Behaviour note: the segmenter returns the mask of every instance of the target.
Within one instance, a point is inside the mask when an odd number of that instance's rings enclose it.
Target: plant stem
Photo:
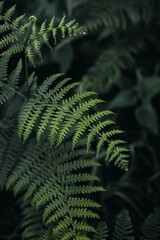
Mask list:
[[[28,72],[28,63],[26,55],[25,56],[25,73],[26,83],[27,93],[27,97],[29,93],[29,86],[28,77],[29,79]]]

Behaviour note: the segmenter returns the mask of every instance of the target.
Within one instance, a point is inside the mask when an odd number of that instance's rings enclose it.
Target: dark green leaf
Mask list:
[[[150,102],[144,102],[141,106],[137,108],[135,114],[137,119],[141,126],[142,125],[144,127],[148,128],[150,132],[152,132],[154,134],[158,134],[158,121],[156,113]]]
[[[110,107],[111,109],[116,108],[121,108],[125,107],[134,106],[136,104],[137,100],[137,96],[135,91],[132,87],[132,89],[121,91],[113,100],[110,105]]]

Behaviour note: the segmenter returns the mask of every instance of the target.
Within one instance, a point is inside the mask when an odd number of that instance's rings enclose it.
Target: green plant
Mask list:
[[[124,170],[128,169],[128,152],[125,141],[120,140],[121,130],[117,129],[115,125],[113,112],[105,109],[105,102],[98,98],[94,92],[83,90],[87,88],[95,89],[100,86],[103,93],[116,83],[124,92],[111,101],[111,108],[120,109],[125,106],[133,106],[140,100],[143,106],[147,102],[152,110],[152,98],[159,92],[159,77],[146,78],[137,70],[137,84],[129,90],[120,79],[121,74],[134,62],[134,57],[141,44],[130,44],[130,36],[126,46],[126,39],[121,41],[116,46],[116,39],[120,37],[122,32],[130,32],[129,28],[133,29],[143,20],[148,24],[150,18],[146,22],[146,16],[153,16],[148,11],[149,1],[141,3],[135,1],[131,3],[122,0],[118,5],[112,1],[102,1],[92,1],[91,5],[97,12],[91,11],[91,19],[87,17],[88,22],[81,28],[72,20],[65,24],[65,16],[58,23],[54,17],[49,22],[45,21],[41,24],[38,17],[33,16],[29,17],[23,16],[14,17],[15,6],[3,12],[3,2],[0,3],[1,12],[0,17],[1,24],[0,29],[1,38],[0,43],[0,128],[1,132],[0,141],[0,184],[1,190],[11,192],[18,200],[18,205],[21,211],[21,219],[22,239],[39,239],[44,240],[59,239],[99,240],[112,239],[117,240],[124,239],[128,240],[139,239],[146,240],[159,239],[160,235],[159,217],[160,213],[158,207],[145,221],[137,236],[128,210],[121,211],[117,216],[115,221],[108,222],[103,200],[107,197],[115,196],[125,200],[136,212],[140,211],[135,202],[122,192],[121,188],[125,187],[134,190],[134,194],[139,187],[130,182],[133,165],[130,171],[117,182],[109,185],[101,182],[102,165],[117,166]],[[84,36],[86,32],[93,32],[97,34],[99,41],[103,42],[111,36],[114,43],[109,45],[109,49],[101,48],[101,53],[95,65],[83,79],[79,88],[82,92],[76,91],[79,84],[59,73],[53,74],[44,80],[40,79],[38,74],[30,72],[33,67],[39,66],[39,60],[43,61],[45,45],[55,54],[54,47],[59,42],[58,48],[66,42]],[[140,124],[151,132],[158,134],[158,124],[148,123],[149,118],[142,118],[137,109],[137,118],[141,120]],[[73,9],[80,8],[84,3],[91,4],[89,0],[74,1],[71,9],[71,1],[66,2],[69,12]],[[131,155],[138,144],[144,145],[143,141],[135,144],[130,144]],[[159,173],[150,177],[150,183],[159,177]],[[18,239],[17,235],[13,233],[6,239]],[[147,148],[152,156],[156,155],[146,143]],[[155,120],[154,113],[150,110],[150,116]],[[49,2],[40,1],[45,5],[50,6]],[[106,87],[104,83],[107,76],[108,80]],[[101,81],[101,85],[96,85],[97,80]],[[50,17],[51,10],[45,14]],[[158,166],[150,163],[151,168]],[[106,185],[110,189],[105,193]],[[41,12],[41,6],[36,10]],[[100,29],[105,26],[105,31]],[[56,6],[60,3],[55,1]],[[63,43],[62,38],[66,38]]]
[[[63,17],[58,26],[54,26],[54,19],[53,17],[48,25],[45,20],[38,28],[36,16],[31,16],[28,21],[22,16],[14,18],[15,6],[3,12],[3,2],[0,2],[0,8],[1,12],[0,17],[1,24],[0,29],[1,38],[0,42],[1,68],[0,84],[1,98],[1,117],[0,121],[1,135],[0,140],[1,144],[0,157],[0,185],[2,190],[6,189],[12,191],[20,200],[23,218],[22,225],[23,232],[22,237],[26,239],[92,239],[96,224],[99,217],[97,208],[100,208],[100,204],[94,198],[94,193],[103,192],[104,189],[99,182],[100,178],[92,173],[93,168],[97,168],[101,166],[97,159],[102,149],[106,152],[106,160],[126,170],[128,166],[128,151],[124,146],[125,142],[119,139],[119,135],[123,132],[113,127],[114,121],[110,119],[111,111],[107,110],[96,110],[96,106],[104,102],[96,97],[94,92],[85,91],[78,93],[74,92],[74,88],[79,84],[74,82],[69,78],[64,78],[62,74],[56,74],[52,75],[39,84],[35,73],[29,74],[29,66],[36,66],[37,56],[42,60],[41,49],[44,43],[52,50],[51,40],[55,45],[60,34],[64,38],[67,31],[67,35],[84,34],[84,30],[72,21],[65,23],[65,17]],[[15,55],[19,60],[15,67]],[[90,219],[94,219],[93,223]]]

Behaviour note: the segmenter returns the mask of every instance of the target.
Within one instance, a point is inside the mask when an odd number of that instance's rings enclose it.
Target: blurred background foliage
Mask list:
[[[81,90],[87,89],[96,91],[101,98],[107,101],[107,107],[117,113],[114,116],[121,129],[125,130],[125,135],[130,151],[130,164],[129,171],[125,173],[107,163],[103,168],[103,172],[97,173],[108,191],[100,197],[103,204],[102,216],[108,222],[110,226],[115,222],[115,215],[124,208],[129,210],[137,237],[140,231],[139,227],[147,216],[154,208],[159,207],[160,199],[160,136],[159,132],[160,114],[160,9],[160,1],[156,0],[118,0],[41,0],[27,1],[21,0],[17,1],[13,0],[12,3],[17,3],[17,15],[26,13],[26,19],[31,15],[35,15],[39,22],[56,16],[56,20],[59,21],[64,13],[69,20],[75,18],[88,34],[84,38],[77,38],[77,35],[71,40],[66,39],[56,46],[52,53],[45,49],[44,59],[43,63],[39,62],[35,71],[42,77],[54,72],[65,72],[66,75],[81,82],[80,86]],[[18,229],[20,218],[20,209],[17,209],[16,202],[8,193],[3,195],[1,207],[0,233],[3,239],[17,239],[19,229]],[[10,206],[4,213],[3,209],[6,204]],[[8,237],[8,231],[13,233]],[[8,6],[11,1],[7,0]],[[101,160],[104,158],[102,153]]]

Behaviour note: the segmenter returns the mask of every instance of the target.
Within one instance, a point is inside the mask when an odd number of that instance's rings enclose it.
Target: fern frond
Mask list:
[[[98,226],[97,226],[95,235],[94,236],[94,240],[106,240],[108,236],[108,230],[107,226],[105,222],[99,222]]]
[[[0,55],[3,56],[0,60],[1,69],[0,74],[0,105],[5,103],[6,109],[2,110],[3,115],[0,120],[0,128],[1,132],[0,143],[0,185],[2,189],[10,190],[16,195],[23,197],[23,202],[21,206],[23,210],[22,238],[27,240],[36,239],[46,240],[50,239],[65,240],[87,240],[91,239],[93,233],[98,232],[90,223],[100,218],[96,210],[100,207],[100,204],[90,199],[94,193],[106,191],[103,187],[99,185],[99,178],[91,173],[93,169],[101,166],[93,157],[93,153],[90,149],[97,150],[97,156],[104,147],[106,150],[107,160],[112,161],[117,165],[126,169],[128,162],[125,147],[120,147],[126,142],[115,139],[123,131],[112,129],[114,122],[108,118],[113,113],[110,111],[96,111],[96,106],[105,102],[96,97],[94,92],[88,91],[74,93],[75,88],[80,84],[75,83],[69,78],[62,79],[62,74],[58,74],[50,76],[38,87],[33,74],[27,78],[27,82],[21,87],[20,77],[22,66],[21,59],[18,63],[13,71],[8,75],[8,60],[13,54],[20,53],[24,53],[27,60],[35,66],[35,57],[38,56],[42,60],[41,46],[45,43],[50,49],[58,41],[59,37],[63,38],[67,36],[72,37],[85,34],[82,29],[74,20],[66,23],[64,15],[58,25],[54,27],[54,17],[48,24],[46,20],[38,27],[36,16],[31,16],[27,23],[23,24],[24,15],[14,18],[15,6],[3,13],[3,2],[0,2],[0,19],[1,23],[0,30],[2,37],[0,41]],[[22,145],[16,135],[17,131],[16,126],[19,109],[20,109],[18,134],[24,143]],[[35,134],[39,145],[33,139],[27,142],[26,141],[30,136]],[[28,92],[27,99],[22,95],[27,85]],[[101,235],[103,239],[106,234],[106,230],[104,227]],[[55,148],[48,147],[48,138],[50,145]],[[8,105],[9,98],[13,98],[12,99]]]
[[[158,240],[160,237],[160,209],[158,208],[156,209],[155,209],[154,213],[151,213],[146,219],[142,226],[142,235],[140,239],[141,240]]]
[[[130,218],[128,210],[125,210],[125,209],[121,211],[117,216],[117,217],[114,230],[113,235],[113,239],[116,240],[126,239],[129,240],[134,240],[134,237],[132,236],[133,232],[133,227],[131,222],[131,218]]]
[[[58,146],[65,140],[68,134],[72,133],[73,137],[72,143],[74,148],[80,139],[87,135],[87,150],[89,150],[94,138],[98,138],[97,149],[97,156],[104,145],[108,145],[107,156],[107,160],[114,160],[115,164],[125,169],[127,168],[127,158],[126,149],[121,145],[125,143],[114,138],[123,132],[121,130],[111,129],[109,128],[115,123],[111,120],[106,118],[113,112],[109,111],[100,111],[90,115],[88,112],[92,110],[97,105],[104,101],[94,97],[95,93],[86,91],[73,94],[72,95],[71,90],[76,87],[79,83],[69,83],[70,79],[65,79],[56,83],[61,74],[53,75],[45,80],[43,84],[37,89],[37,93],[30,99],[28,100],[20,114],[19,121],[19,128],[18,133],[20,138],[25,142],[34,130],[36,124],[39,122],[37,133],[37,139],[39,143],[45,130],[49,130],[49,140],[52,147],[54,143]],[[68,98],[65,97],[69,92],[72,96]],[[52,85],[52,89],[48,88]]]
[[[3,1],[0,6],[1,8],[0,18],[2,22],[0,28],[0,34],[3,33],[0,43],[1,56],[11,56],[17,53],[24,52],[29,62],[35,67],[35,58],[37,54],[42,61],[41,47],[43,43],[52,50],[52,45],[57,44],[59,32],[63,39],[66,35],[70,37],[73,35],[83,35],[84,33],[82,27],[79,27],[77,23],[73,20],[69,22],[65,22],[65,16],[63,16],[61,20],[57,26],[54,26],[54,16],[51,20],[49,24],[45,21],[41,24],[40,28],[37,24],[37,20],[35,16],[30,16],[28,22],[24,24],[23,19],[25,15],[17,16],[19,17],[15,18],[13,16],[16,7],[15,5],[9,9],[4,13],[2,13],[3,7]],[[52,34],[54,44],[50,44],[51,36]]]
[[[57,153],[51,150],[47,153],[42,146],[40,153],[38,146],[33,147],[32,142],[28,147],[30,148],[20,156],[19,163],[15,167],[12,173],[8,178],[6,186],[7,188],[13,189],[15,194],[23,192],[30,192],[27,198],[32,199],[32,203],[35,209],[42,212],[43,221],[44,225],[52,231],[53,238],[65,230],[64,239],[70,236],[69,240],[73,237],[78,240],[78,236],[86,236],[86,232],[93,232],[94,228],[89,225],[84,219],[95,219],[99,218],[98,214],[93,210],[98,207],[99,209],[100,205],[87,197],[91,193],[102,191],[105,191],[102,187],[94,185],[94,186],[87,184],[93,181],[100,181],[97,177],[90,174],[88,170],[95,166],[99,166],[99,164],[91,159],[85,160],[81,155],[80,149],[83,155],[83,149],[79,148],[73,151],[72,148],[72,144],[66,144],[66,150],[61,146],[56,149]],[[82,168],[84,173],[78,173]],[[88,169],[86,173],[84,169]],[[34,232],[34,225],[33,227],[33,234]]]

